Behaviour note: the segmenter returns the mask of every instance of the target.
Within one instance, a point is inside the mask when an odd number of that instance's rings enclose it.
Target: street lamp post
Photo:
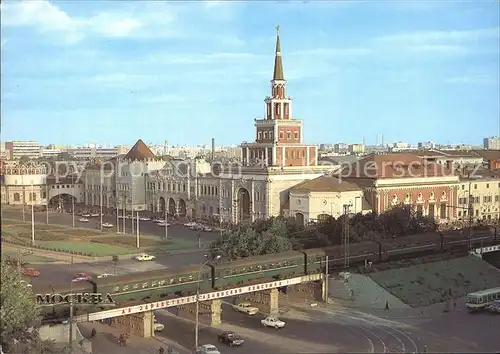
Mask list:
[[[213,260],[219,260],[222,256],[218,255],[213,258],[210,258],[205,261],[200,267],[198,274],[197,281],[196,299],[195,324],[195,348],[199,347],[198,346],[199,328],[199,306],[200,286],[200,282],[201,274],[203,267]]]
[[[31,222],[32,240],[32,246],[36,245],[35,244],[35,226],[34,209],[34,205],[36,198],[34,198],[35,195],[34,190],[34,186],[32,182],[31,187]]]

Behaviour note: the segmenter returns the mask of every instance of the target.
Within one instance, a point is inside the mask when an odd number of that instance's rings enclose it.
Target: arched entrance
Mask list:
[[[69,194],[60,194],[53,197],[49,200],[49,205],[53,207],[58,208],[64,209],[66,207],[71,207],[73,200],[76,204],[76,198],[73,196]]]
[[[165,212],[165,204],[166,206],[165,200],[162,196],[161,198],[160,196],[158,204],[159,206],[159,210],[163,215]]]
[[[169,198],[168,207],[168,211],[169,215],[173,216],[177,214],[176,211],[176,206],[175,202],[173,198]]]
[[[197,209],[193,208],[191,210],[191,218],[196,219],[197,215],[196,214],[196,210]]]
[[[295,216],[296,220],[299,225],[304,225],[304,214],[300,213],[296,213]]]
[[[238,221],[240,222],[250,218],[250,195],[247,189],[244,188],[240,188],[237,194],[237,199]]]
[[[179,214],[181,217],[185,217],[187,212],[186,209],[186,204],[184,200],[182,199],[180,199],[178,203],[179,205]]]
[[[20,194],[21,193],[16,193],[18,192],[14,193],[13,198],[14,202],[18,202],[21,201]]]
[[[325,214],[320,214],[317,216],[317,220],[320,222],[325,222],[331,219],[332,217],[331,215]]]

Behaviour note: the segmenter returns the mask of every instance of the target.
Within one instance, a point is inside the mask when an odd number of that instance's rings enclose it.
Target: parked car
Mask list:
[[[148,217],[139,217],[139,220],[142,221],[149,221],[152,220]]]
[[[108,273],[104,273],[99,275],[96,277],[99,279],[110,277],[115,275],[113,274]]]
[[[97,217],[102,216],[98,213],[91,213],[90,216],[93,217]]]
[[[135,257],[135,260],[140,261],[148,261],[155,260],[156,257],[154,256],[143,253]]]
[[[237,334],[231,331],[226,331],[218,334],[218,336],[219,342],[230,346],[230,347],[243,345],[244,341],[244,340],[240,338]]]
[[[207,344],[198,347],[194,349],[193,353],[196,354],[220,354],[219,350],[213,345],[209,344]]]
[[[105,228],[112,228],[114,225],[110,223],[104,223],[101,225]]]
[[[91,214],[87,213],[82,213],[82,215],[80,215],[84,218],[87,218],[91,217]]]
[[[193,222],[187,222],[189,223],[185,223],[184,226],[190,228],[190,227],[194,227],[197,226],[197,223]]]
[[[85,218],[81,218],[77,221],[84,223],[89,222],[89,219]]]
[[[272,327],[276,329],[279,329],[284,328],[284,327],[286,323],[275,316],[269,316],[262,320],[261,319],[261,323],[266,327]]]
[[[39,270],[32,268],[24,268],[23,270],[23,274],[26,276],[32,277],[36,277],[40,276],[41,272]]]
[[[243,302],[239,304],[232,305],[232,308],[236,311],[248,314],[249,315],[254,315],[258,313],[259,311],[259,309],[251,305],[251,303],[247,302]]]

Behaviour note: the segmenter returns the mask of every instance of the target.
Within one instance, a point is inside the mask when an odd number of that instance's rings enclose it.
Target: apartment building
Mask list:
[[[11,159],[17,160],[23,157],[32,158],[36,158],[40,157],[41,146],[38,142],[34,141],[10,141],[5,143],[5,148],[8,152]]]
[[[491,150],[500,150],[500,136],[493,136],[495,137],[490,137],[484,138],[483,145],[484,149]]]

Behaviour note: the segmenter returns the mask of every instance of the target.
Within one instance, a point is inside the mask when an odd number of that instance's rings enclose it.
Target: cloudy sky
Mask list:
[[[233,144],[254,140],[253,119],[262,117],[272,75],[276,24],[280,26],[285,75],[288,82],[288,94],[294,98],[294,115],[305,122],[305,140],[312,143],[359,142],[375,143],[377,134],[383,134],[386,141],[424,141],[481,143],[483,136],[500,135],[500,2],[411,1],[277,1],[220,2],[214,1],[130,1],[31,1],[3,1],[1,22],[2,70],[2,140],[37,140],[45,144],[81,144],[88,143],[131,144],[139,138],[153,143],[192,144],[209,143],[212,136],[220,143]]]

